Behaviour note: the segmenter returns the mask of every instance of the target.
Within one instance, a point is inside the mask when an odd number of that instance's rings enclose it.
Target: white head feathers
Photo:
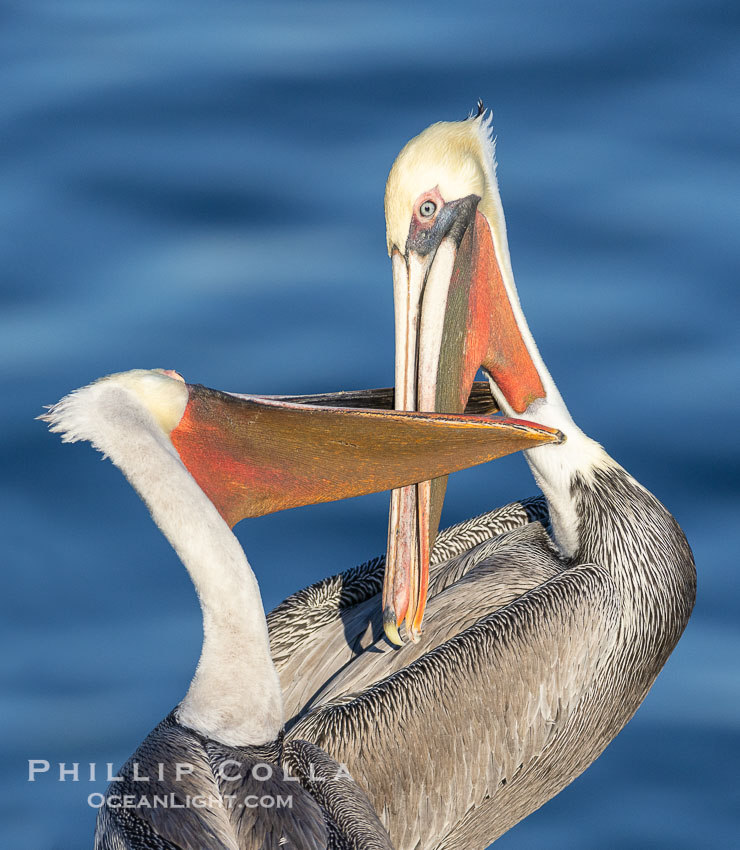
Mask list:
[[[388,252],[397,247],[403,254],[405,250],[414,203],[422,193],[437,188],[446,203],[475,193],[481,197],[479,208],[494,229],[503,216],[496,178],[495,143],[492,133],[492,114],[484,112],[463,121],[435,123],[407,143],[396,158],[386,183],[385,206]]]

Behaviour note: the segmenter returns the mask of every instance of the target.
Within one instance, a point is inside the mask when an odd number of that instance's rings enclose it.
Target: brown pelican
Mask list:
[[[98,817],[95,846],[100,850],[181,850],[267,848],[391,848],[388,836],[364,793],[326,752],[303,740],[283,741],[284,710],[280,684],[270,653],[267,627],[257,581],[230,526],[245,516],[380,490],[437,475],[560,436],[551,430],[500,420],[341,409],[230,395],[187,384],[176,373],[158,370],[128,372],[106,377],[65,397],[43,417],[67,441],[88,440],[122,470],[189,571],[202,606],[204,639],[199,663],[186,696],[143,742],[112,783]]]
[[[658,500],[576,426],[540,356],[521,309],[510,264],[504,216],[497,186],[490,122],[480,113],[466,121],[434,124],[405,146],[390,172],[385,195],[388,248],[392,261],[396,308],[396,405],[409,410],[461,410],[479,366],[488,373],[492,394],[503,412],[563,431],[566,442],[532,448],[524,454],[547,501],[513,505],[441,534],[432,555],[423,638],[393,651],[383,640],[378,617],[373,615],[382,581],[380,560],[295,594],[268,617],[274,659],[283,684],[289,739],[310,740],[344,763],[365,789],[397,849],[482,848],[564,788],[598,757],[636,711],[686,626],[694,603],[696,574],[691,551],[678,524]],[[410,634],[417,639],[425,604],[426,554],[433,545],[444,489],[441,479],[393,496],[383,622],[394,642],[404,617]],[[298,670],[312,671],[298,682]]]

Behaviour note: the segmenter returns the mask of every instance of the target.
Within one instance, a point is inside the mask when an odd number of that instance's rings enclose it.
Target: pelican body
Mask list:
[[[185,383],[176,372],[140,370],[106,377],[65,397],[43,417],[67,442],[86,440],[114,461],[137,491],[190,574],[202,605],[204,638],[200,659],[186,696],[141,744],[110,788],[97,818],[96,850],[244,850],[251,848],[390,850],[392,844],[364,792],[343,766],[311,742],[283,739],[284,713],[281,684],[271,656],[267,627],[257,580],[230,526],[243,517],[393,487],[490,459],[534,442],[560,439],[556,431],[500,420],[337,408],[228,394]]]
[[[485,370],[493,397],[503,413],[562,431],[565,441],[523,450],[545,501],[510,506],[443,533],[434,545],[445,485],[444,476],[398,490],[392,497],[383,600],[383,627],[395,651],[383,639],[377,612],[383,565],[380,560],[289,599],[269,617],[274,652],[286,702],[289,738],[310,740],[347,765],[363,787],[398,850],[483,848],[565,787],[597,758],[635,712],[685,629],[695,600],[696,574],[691,550],[680,527],[664,506],[575,424],[540,356],[522,311],[513,279],[496,176],[490,120],[481,112],[467,121],[435,124],[407,144],[394,164],[386,189],[386,218],[396,303],[396,407],[410,411],[463,410],[478,368]],[[289,641],[286,622],[302,623],[300,646]],[[310,679],[296,682],[297,669],[313,669]]]

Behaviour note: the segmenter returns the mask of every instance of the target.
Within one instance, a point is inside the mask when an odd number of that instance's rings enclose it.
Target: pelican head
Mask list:
[[[393,269],[396,333],[396,407],[402,410],[458,412],[464,409],[476,374],[481,366],[489,375],[494,397],[507,416],[520,416],[546,394],[542,368],[521,310],[514,284],[506,235],[506,226],[496,178],[495,148],[490,117],[479,103],[478,113],[464,121],[435,123],[405,145],[390,171],[385,194],[387,241]],[[446,480],[440,479],[397,492],[392,496],[383,620],[390,640],[399,642],[397,629],[404,617],[412,640],[418,636],[423,614],[429,555],[439,521]]]

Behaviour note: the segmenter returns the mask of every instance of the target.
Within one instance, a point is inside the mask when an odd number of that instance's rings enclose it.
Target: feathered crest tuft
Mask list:
[[[492,110],[487,109],[482,99],[479,98],[475,106],[470,112],[467,119],[474,120],[482,119],[490,121],[492,117]],[[486,114],[488,111],[488,116],[486,119]]]

